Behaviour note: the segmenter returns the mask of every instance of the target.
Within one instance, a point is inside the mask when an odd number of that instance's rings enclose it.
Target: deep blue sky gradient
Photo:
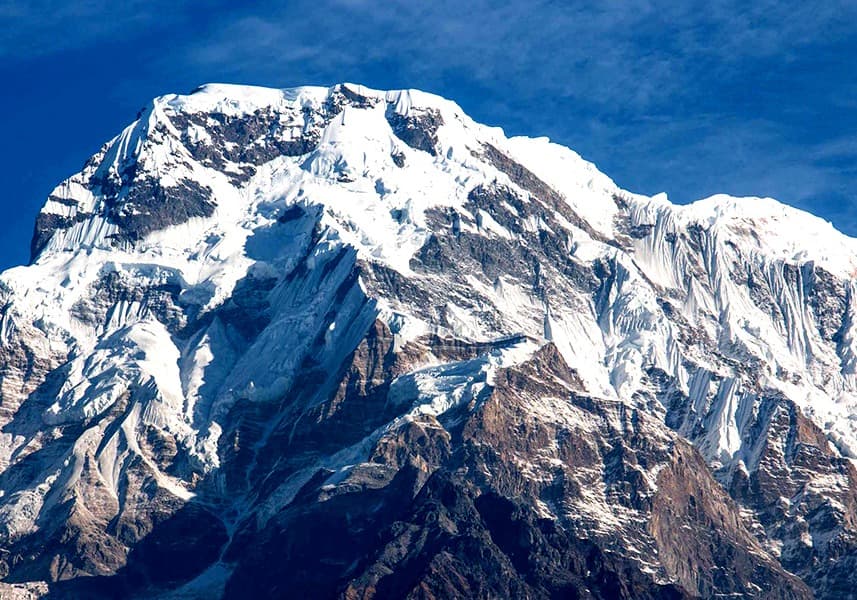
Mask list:
[[[153,95],[188,91],[205,82],[246,83],[278,87],[351,81],[382,89],[415,87],[454,99],[476,120],[505,128],[507,134],[544,135],[579,152],[626,189],[651,194],[665,190],[674,201],[687,202],[719,192],[773,197],[821,215],[852,236],[857,230],[857,2],[832,0],[822,3],[762,0],[750,3],[727,0],[699,2],[608,0],[575,3],[534,0],[525,2],[397,1],[192,2],[151,0],[69,2],[0,0],[0,178],[2,185],[0,231],[0,268],[26,262],[34,217],[50,190],[128,123]]]

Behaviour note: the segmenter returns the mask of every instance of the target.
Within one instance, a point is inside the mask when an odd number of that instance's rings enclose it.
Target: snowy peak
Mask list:
[[[47,247],[70,250],[80,245],[106,248],[117,243],[143,240],[149,233],[196,218],[212,216],[220,196],[210,180],[226,178],[229,184],[246,184],[260,166],[277,158],[303,156],[323,145],[320,158],[309,163],[310,168],[329,157],[334,162],[321,166],[329,176],[346,177],[347,159],[330,150],[344,145],[343,135],[353,141],[394,132],[398,141],[387,146],[409,145],[434,155],[450,152],[454,143],[437,134],[446,121],[474,127],[454,104],[434,96],[410,90],[381,93],[358,86],[340,85],[328,89],[310,87],[279,90],[241,86],[208,85],[187,96],[170,95],[155,99],[134,122],[90,160],[82,172],[57,186],[40,214],[33,242],[34,257]],[[378,149],[380,153],[401,161],[395,147]]]

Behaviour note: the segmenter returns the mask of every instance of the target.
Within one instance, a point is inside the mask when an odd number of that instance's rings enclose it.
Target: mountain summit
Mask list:
[[[699,597],[854,598],[857,561],[857,347],[857,241],[838,233],[830,224],[769,199],[714,197],[685,206],[624,191],[572,151],[543,139],[506,138],[501,130],[477,124],[452,102],[416,90],[381,92],[346,84],[281,90],[227,85],[205,85],[189,95],[158,97],[122,132],[51,193],[35,224],[31,264],[0,275],[0,565],[2,597],[111,598],[688,598]]]

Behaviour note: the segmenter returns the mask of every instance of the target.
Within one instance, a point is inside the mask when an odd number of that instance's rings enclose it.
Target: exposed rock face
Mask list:
[[[637,598],[684,597],[680,587],[654,581],[639,574],[646,553],[626,555],[647,549],[663,561],[662,581],[677,579],[694,595],[709,596],[714,590],[743,593],[761,590],[778,597],[807,598],[811,593],[797,578],[787,576],[773,559],[768,558],[744,527],[736,508],[691,447],[640,413],[615,402],[605,406],[575,394],[580,382],[549,343],[527,363],[499,372],[492,388],[440,421],[430,416],[415,419],[384,435],[369,452],[370,462],[334,486],[327,472],[308,480],[289,509],[250,537],[254,542],[237,554],[245,557],[226,590],[228,597],[301,593],[351,597],[447,597],[454,594],[481,597],[552,597],[556,595]],[[697,577],[718,577],[716,566],[728,560],[740,570],[720,575],[720,580],[697,581]],[[531,403],[550,400],[555,414],[532,414]],[[271,572],[264,557],[274,554],[291,568]],[[606,524],[601,520],[618,512],[630,517],[624,523]],[[627,552],[623,559],[604,551],[604,545]],[[700,505],[687,508],[688,493],[698,494]],[[653,514],[648,532],[645,515]],[[660,472],[653,486],[651,472]]]
[[[570,151],[541,140],[511,139],[473,122],[449,101],[413,91],[380,92],[344,85],[290,90],[216,86],[157,99],[122,133],[51,194],[35,225],[32,265],[0,275],[0,596],[95,598],[325,597],[334,598],[564,598],[853,597],[857,562],[857,434],[857,336],[852,276],[857,270],[857,244],[811,217],[767,200],[709,199],[684,208],[625,192]]]
[[[436,157],[438,153],[438,144],[437,131],[439,127],[443,125],[443,118],[438,110],[430,108],[419,110],[412,110],[404,115],[398,112],[391,106],[387,113],[387,120],[391,127],[394,134],[412,148],[424,151]]]

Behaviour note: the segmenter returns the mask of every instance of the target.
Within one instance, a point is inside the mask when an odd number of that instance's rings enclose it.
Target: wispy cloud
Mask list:
[[[173,2],[162,0],[126,0],[119,2],[108,0],[82,0],[73,2],[56,0],[1,0],[0,5],[0,58],[7,60],[25,60],[84,47],[99,43],[115,41],[127,36],[134,36],[142,32],[167,26],[187,16],[187,3],[179,1]]]
[[[686,93],[689,85],[714,75],[729,77],[748,62],[772,57],[784,62],[793,60],[803,46],[854,33],[850,24],[857,15],[857,4],[831,1],[820,7],[809,3],[762,1],[751,4],[729,1],[675,3],[626,0],[591,3],[522,2],[498,4],[484,0],[466,3],[444,0],[428,4],[402,0],[382,3],[347,0],[326,4],[295,2],[280,10],[259,13],[215,27],[204,40],[194,40],[186,55],[191,62],[236,71],[249,69],[270,72],[296,67],[299,61],[312,61],[302,68],[333,73],[349,67],[394,59],[407,74],[441,82],[446,72],[461,70],[479,82],[507,86],[518,92],[550,92],[614,106],[645,109],[666,104],[673,95]]]

